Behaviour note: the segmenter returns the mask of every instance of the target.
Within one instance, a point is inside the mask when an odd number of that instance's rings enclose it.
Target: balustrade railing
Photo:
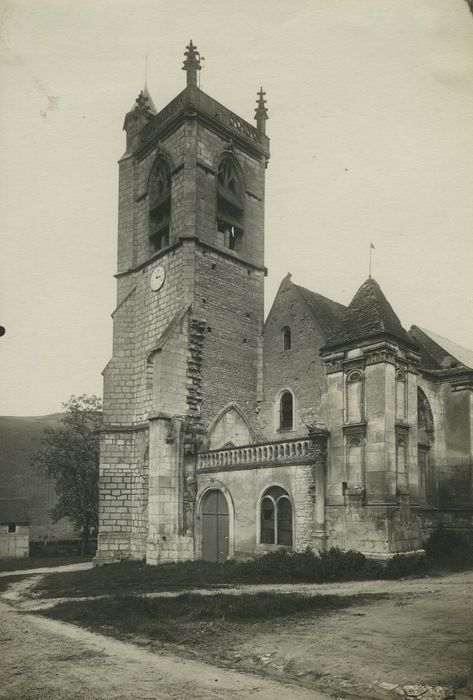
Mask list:
[[[296,439],[257,445],[250,445],[226,449],[208,451],[198,455],[198,469],[226,467],[236,465],[250,464],[255,465],[269,463],[277,463],[291,461],[295,461],[299,458],[305,458],[309,456],[310,443],[310,439]]]

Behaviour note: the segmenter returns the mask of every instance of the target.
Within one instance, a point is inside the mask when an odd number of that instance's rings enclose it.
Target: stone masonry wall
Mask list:
[[[257,380],[260,358],[259,351],[263,298],[263,273],[230,258],[224,257],[213,251],[199,248],[196,259],[197,274],[195,300],[195,314],[206,321],[202,367],[202,417],[206,426],[222,408],[231,402],[236,402],[245,413],[250,421],[255,425],[257,402]]]
[[[315,320],[312,313],[294,285],[286,278],[281,285],[264,328],[264,368],[263,372],[264,400],[261,416],[265,439],[276,440],[307,435],[306,423],[314,423],[319,419],[321,397],[326,385],[325,375],[319,353],[320,348],[326,340],[326,336]],[[279,414],[278,398],[283,388],[289,388],[294,393],[294,430],[279,430],[278,424]],[[290,326],[292,338],[292,348],[284,351],[282,331],[283,326]]]
[[[131,512],[132,485],[133,475],[133,435],[128,432],[104,432],[101,437],[100,456],[101,454],[99,489],[100,508],[99,521],[99,536],[97,562],[102,563],[128,558],[130,554]]]
[[[197,148],[197,166],[196,176],[197,180],[196,197],[196,233],[203,241],[216,245],[216,204],[217,200],[216,179],[218,163],[228,144],[223,138],[199,124],[197,134],[198,141]],[[241,257],[261,267],[264,265],[264,194],[265,162],[246,153],[233,145],[233,154],[242,169],[244,181],[244,230],[242,246],[240,253]]]
[[[327,547],[338,547],[344,550],[354,549],[362,552],[367,555],[382,558],[391,556],[397,553],[418,551],[422,546],[423,539],[421,515],[418,509],[411,508],[407,505],[397,506],[380,505],[376,506],[365,506],[358,503],[348,503],[344,506],[330,506],[326,507],[327,527]]]
[[[293,505],[294,550],[301,551],[314,545],[314,520],[313,516],[314,500],[313,478],[310,464],[259,468],[248,470],[230,470],[207,474],[198,474],[198,488],[201,495],[207,488],[220,488],[224,490],[231,505],[229,509],[230,515],[234,522],[230,524],[230,533],[234,532],[234,543],[230,542],[230,552],[234,549],[235,558],[246,558],[277,549],[277,545],[262,544],[258,541],[259,523],[259,502],[264,491],[271,486],[276,485],[285,489],[291,498]],[[196,552],[197,558],[202,549],[201,513],[197,512]]]

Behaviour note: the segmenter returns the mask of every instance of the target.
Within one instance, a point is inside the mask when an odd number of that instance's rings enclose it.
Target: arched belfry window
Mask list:
[[[171,176],[169,167],[167,163],[164,159],[160,158],[154,165],[150,176],[148,192],[149,210],[149,234],[150,244],[152,252],[156,252],[169,244],[169,238],[171,211]]]
[[[218,166],[217,179],[217,234],[219,244],[235,251],[241,250],[243,237],[243,218],[244,214],[243,195],[243,186],[241,177],[236,163],[232,157],[228,155],[222,158]]]
[[[294,418],[294,401],[292,393],[289,391],[284,391],[281,395],[279,401],[279,430],[289,430],[293,428]]]
[[[292,341],[291,330],[288,326],[284,326],[282,330],[283,344],[283,350],[290,350],[292,346]]]
[[[284,489],[278,486],[273,486],[268,489],[264,493],[260,503],[260,543],[265,544],[271,544],[287,546],[292,546],[293,540],[293,527],[292,504],[288,494]]]
[[[364,398],[363,393],[363,373],[358,370],[354,370],[347,375],[346,382],[346,395],[347,423],[353,423],[362,422],[364,419],[364,409],[363,404]]]

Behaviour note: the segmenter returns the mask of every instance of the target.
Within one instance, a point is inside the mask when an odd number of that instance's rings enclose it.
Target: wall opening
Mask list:
[[[280,397],[279,406],[279,430],[285,430],[292,429],[294,421],[294,401],[292,393],[289,391],[284,391]]]
[[[287,546],[292,548],[293,540],[293,514],[292,504],[288,494],[282,487],[276,486],[272,486],[265,491],[260,502],[260,543]]]
[[[171,176],[169,167],[164,159],[160,158],[154,165],[150,176],[148,192],[149,210],[149,236],[151,252],[157,252],[169,244],[170,236],[171,204]]]
[[[241,250],[243,242],[243,220],[244,216],[243,189],[242,183],[238,168],[234,158],[227,154],[220,161],[217,173],[217,242],[229,249],[237,252]]]

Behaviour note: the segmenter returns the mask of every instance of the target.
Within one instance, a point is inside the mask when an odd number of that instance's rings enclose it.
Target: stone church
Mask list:
[[[113,356],[104,371],[104,427],[101,440],[100,489],[100,530],[97,564],[124,559],[145,559],[149,564],[198,558],[221,562],[229,558],[246,558],[277,549],[355,549],[379,559],[419,551],[430,531],[439,524],[466,533],[473,531],[473,353],[414,325],[407,333],[375,279],[366,279],[347,307],[295,284],[289,274],[282,282],[266,322],[263,309],[265,172],[270,158],[265,92],[259,91],[254,127],[199,89],[200,55],[191,41],[185,53],[186,88],[158,113],[146,88],[125,118],[126,150],[119,162],[119,197],[117,305],[113,315]]]

